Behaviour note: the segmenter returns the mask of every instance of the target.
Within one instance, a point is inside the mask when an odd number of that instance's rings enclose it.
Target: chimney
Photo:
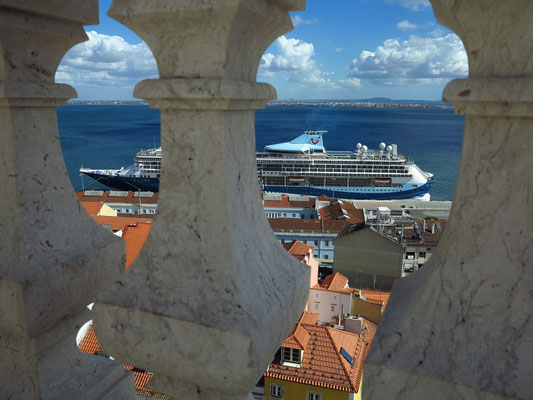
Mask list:
[[[426,221],[424,218],[423,225],[423,232],[426,232]]]
[[[431,233],[434,234],[435,232],[435,225],[436,225],[434,221],[432,221],[432,226]]]

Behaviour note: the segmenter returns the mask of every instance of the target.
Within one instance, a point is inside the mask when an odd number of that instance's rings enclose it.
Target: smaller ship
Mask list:
[[[161,147],[139,151],[134,158],[134,164],[126,168],[116,169],[100,169],[80,168],[80,173],[89,177],[102,184],[115,189],[127,191],[147,191],[158,192],[161,167]]]

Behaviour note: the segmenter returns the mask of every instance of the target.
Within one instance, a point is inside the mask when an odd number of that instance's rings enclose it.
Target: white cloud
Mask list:
[[[329,80],[322,77],[328,73],[323,73],[318,67],[313,57],[315,53],[313,44],[294,38],[288,39],[284,36],[280,36],[274,43],[278,50],[277,54],[267,53],[263,55],[259,68],[258,75],[264,77],[272,77],[278,72],[282,72],[287,74],[286,79],[293,81],[320,84],[328,84]]]
[[[299,15],[294,15],[296,16],[291,16],[292,22],[294,26],[295,27],[299,25],[312,24],[316,23],[318,21],[314,19],[312,20],[305,19],[303,18]]]
[[[374,51],[363,50],[358,58],[354,59],[348,69],[351,76],[369,80],[376,84],[387,85],[430,84],[441,84],[452,78],[467,76],[468,70],[467,56],[461,41],[454,33],[442,37],[434,38],[422,38],[414,35],[410,39],[401,42],[395,39],[388,39]]]
[[[87,32],[89,40],[74,47],[66,54],[59,66],[55,81],[68,83],[76,87],[107,87],[114,86],[122,88],[131,88],[142,79],[158,77],[158,73],[155,61],[151,52],[146,43],[130,44],[119,36],[110,36],[92,31]]]
[[[439,27],[437,27],[428,34],[433,37],[439,37],[444,36],[446,32],[443,28]]]
[[[347,79],[339,80],[339,82],[342,86],[346,88],[357,89],[361,88],[362,86],[361,80],[357,78],[351,78]]]
[[[409,22],[408,20],[403,20],[398,23],[397,24],[397,28],[401,29],[402,30],[412,30],[417,28],[417,25],[414,24]]]
[[[385,0],[390,4],[398,4],[407,8],[409,8],[413,10],[418,11],[422,10],[430,6],[429,0]]]
[[[343,51],[343,48],[335,48],[335,52],[339,53]]]

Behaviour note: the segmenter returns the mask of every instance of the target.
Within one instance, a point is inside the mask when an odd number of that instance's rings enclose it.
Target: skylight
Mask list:
[[[342,346],[340,352],[343,357],[351,364],[349,365],[353,365],[354,360],[353,359],[343,347]]]

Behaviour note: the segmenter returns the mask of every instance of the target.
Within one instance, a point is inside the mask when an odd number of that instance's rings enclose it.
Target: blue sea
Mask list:
[[[399,152],[416,163],[420,168],[434,174],[437,180],[430,192],[432,200],[453,200],[459,165],[463,134],[464,118],[455,114],[449,109],[411,108],[374,108],[315,106],[287,106],[275,105],[256,112],[256,146],[259,151],[266,145],[291,140],[307,129],[329,131],[324,137],[325,147],[329,150],[353,150],[358,141],[373,149],[378,148],[380,142],[397,144]],[[79,171],[80,166],[92,168],[118,168],[132,164],[133,157],[139,150],[160,145],[160,112],[143,105],[68,105],[57,108],[60,139],[67,170],[75,190],[106,188],[87,177],[83,177],[83,186]]]

